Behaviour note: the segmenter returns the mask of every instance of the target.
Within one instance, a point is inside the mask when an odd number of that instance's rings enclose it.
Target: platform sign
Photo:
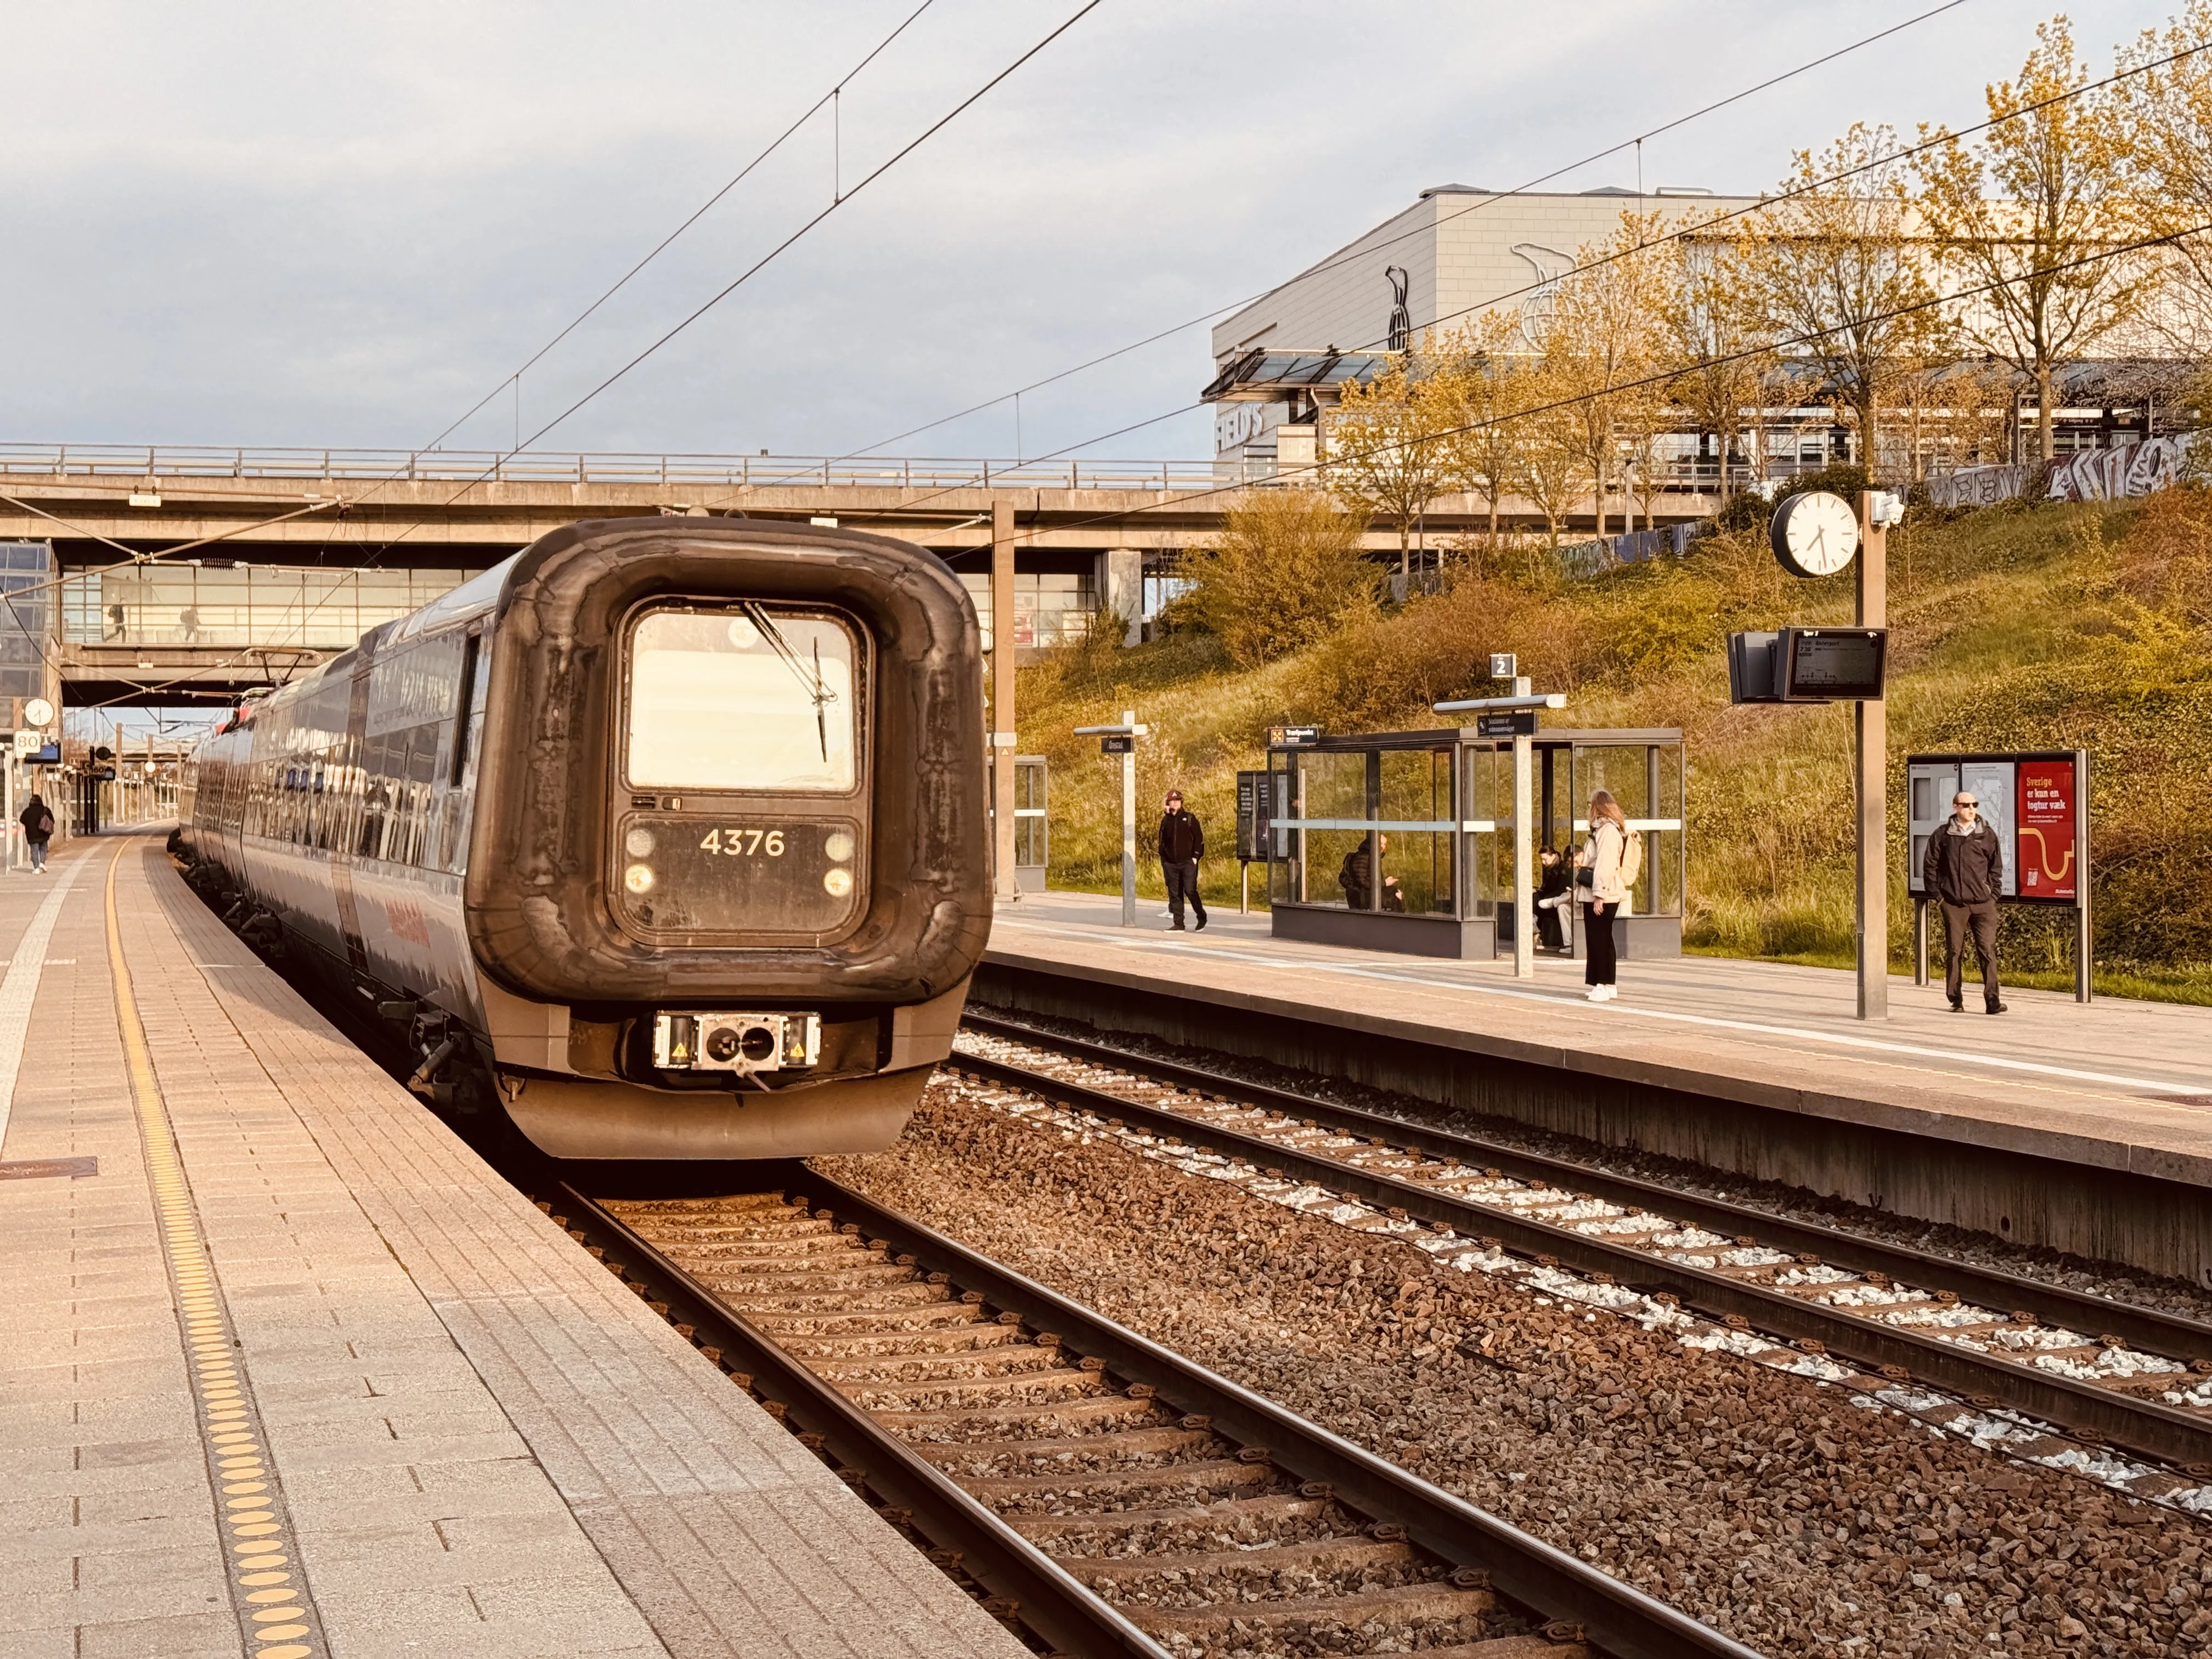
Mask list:
[[[1260,823],[1267,775],[1265,771],[1239,770],[1237,774],[1237,811],[1236,842],[1237,856],[1241,864],[1265,860]]]
[[[2070,758],[2022,760],[2018,766],[2017,896],[2034,899],[2072,901],[2077,896],[2076,798],[2074,762]]]

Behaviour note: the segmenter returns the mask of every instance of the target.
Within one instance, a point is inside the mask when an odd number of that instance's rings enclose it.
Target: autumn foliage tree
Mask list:
[[[1192,550],[1182,559],[1179,574],[1192,584],[1186,606],[1202,626],[1219,638],[1232,659],[1242,667],[1255,666],[1316,642],[1376,607],[1376,568],[1363,550],[1364,517],[1341,510],[1329,495],[1318,492],[1270,489],[1249,491],[1225,514],[1224,531],[1213,547]]]
[[[2118,106],[2076,58],[2069,27],[2062,16],[2038,27],[2037,41],[2016,80],[1993,83],[1984,92],[1991,125],[1970,145],[1935,128],[1922,132],[1945,141],[1920,158],[1917,208],[1962,299],[1955,315],[1971,342],[2013,365],[2036,391],[2039,454],[2053,457],[2058,375],[2135,318],[2148,296],[2150,271],[2143,261],[2118,252],[2135,239]]]

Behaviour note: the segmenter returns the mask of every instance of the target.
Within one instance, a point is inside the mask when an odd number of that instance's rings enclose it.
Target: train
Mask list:
[[[583,522],[556,532],[281,688],[247,699],[197,747],[185,768],[173,848],[192,885],[257,951],[375,1042],[416,1092],[461,1116],[492,1111],[552,1158],[637,1161],[778,1158],[882,1150],[901,1133],[934,1066],[947,1056],[991,923],[981,644],[972,601],[939,559],[903,542],[847,529],[748,520],[666,517]]]

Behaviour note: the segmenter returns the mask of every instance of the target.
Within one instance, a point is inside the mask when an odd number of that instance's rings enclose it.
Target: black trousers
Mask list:
[[[1948,946],[1946,987],[1948,997],[1954,1002],[1962,999],[1966,941],[1970,932],[1980,964],[1985,1002],[1993,1004],[2000,1000],[1996,945],[1999,920],[1999,907],[1994,900],[1969,904],[1942,903]]]
[[[1619,906],[1591,903],[1583,905],[1583,948],[1585,961],[1585,983],[1591,986],[1614,984],[1616,979],[1617,963],[1614,925]]]
[[[1179,924],[1183,921],[1185,898],[1194,907],[1196,921],[1202,926],[1206,921],[1206,913],[1199,892],[1199,865],[1195,859],[1172,862],[1163,860],[1162,866],[1170,910],[1175,921]]]

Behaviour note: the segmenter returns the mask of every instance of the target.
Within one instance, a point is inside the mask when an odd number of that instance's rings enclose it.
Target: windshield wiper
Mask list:
[[[744,608],[748,617],[755,623],[776,653],[799,680],[813,702],[817,721],[817,735],[823,762],[829,762],[826,731],[826,705],[836,700],[836,694],[828,687],[821,669],[818,638],[812,641],[812,663],[811,672],[759,602],[745,601]]]

